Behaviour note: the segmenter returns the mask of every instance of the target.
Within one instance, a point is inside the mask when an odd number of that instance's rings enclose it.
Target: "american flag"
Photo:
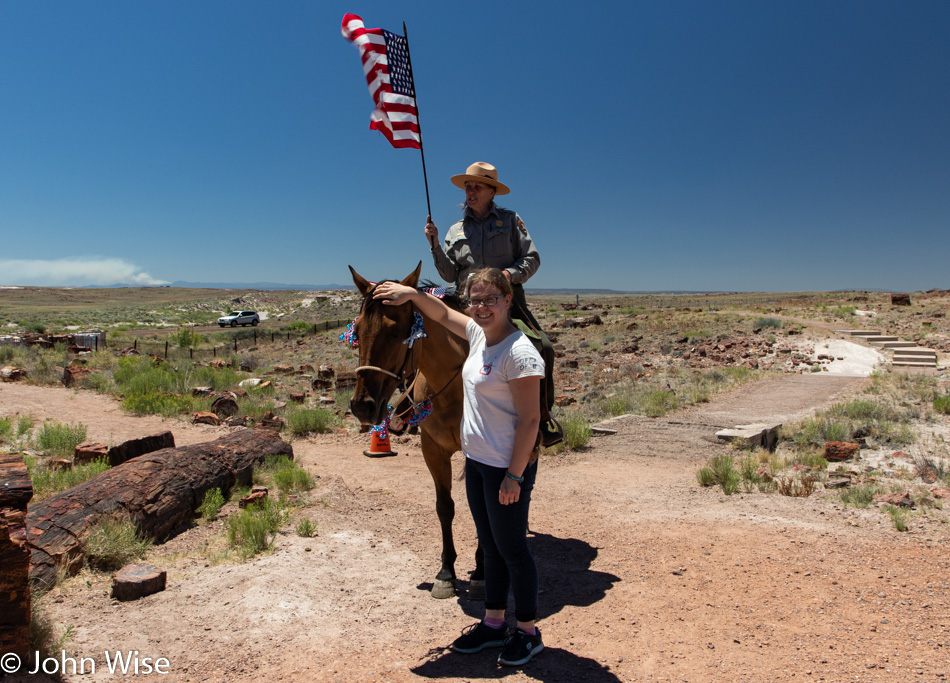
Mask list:
[[[421,139],[407,38],[379,28],[366,29],[360,16],[348,13],[344,15],[342,23],[342,35],[357,47],[360,53],[370,93],[376,106],[371,116],[370,128],[380,131],[395,148],[407,147],[421,149]]]

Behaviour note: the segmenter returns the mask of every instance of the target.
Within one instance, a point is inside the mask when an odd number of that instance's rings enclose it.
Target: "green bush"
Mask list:
[[[33,501],[37,502],[53,494],[71,488],[108,470],[110,466],[102,459],[80,465],[76,465],[68,469],[53,469],[39,464],[35,458],[26,457],[25,461],[27,465],[34,491]]]
[[[760,317],[755,322],[753,327],[757,328],[765,329],[769,328],[774,329],[779,329],[782,327],[782,323],[779,319],[768,317]]]
[[[296,525],[295,531],[298,536],[308,538],[315,535],[317,526],[313,521],[308,518],[303,518]]]
[[[841,490],[839,496],[843,504],[847,506],[861,508],[868,508],[873,502],[874,495],[880,492],[880,488],[874,484],[864,483],[855,486],[847,487]]]
[[[214,520],[225,503],[223,495],[220,488],[215,488],[206,491],[201,504],[196,511],[203,519],[210,520]]]
[[[697,474],[697,480],[701,486],[706,487],[719,484],[726,495],[731,495],[737,491],[742,480],[742,474],[734,468],[734,458],[730,455],[720,455],[713,458],[706,467],[701,468]]]
[[[933,407],[936,412],[944,414],[950,414],[950,395],[945,396],[938,396],[933,399]]]
[[[892,505],[885,505],[882,509],[892,520],[896,530],[900,532],[904,532],[908,530],[907,520],[909,515],[907,511]]]
[[[37,447],[41,450],[52,456],[60,458],[70,458],[74,454],[75,446],[86,440],[87,432],[86,426],[81,424],[69,425],[60,423],[50,420],[45,420],[38,432],[35,439]]]
[[[286,424],[292,435],[299,436],[309,433],[323,433],[329,431],[334,416],[329,411],[319,408],[315,409],[297,408],[286,414]]]
[[[272,547],[276,533],[286,520],[287,514],[277,503],[268,498],[261,504],[252,504],[242,510],[237,514],[228,518],[228,540],[231,546],[237,548],[245,559],[262,552]]]
[[[650,393],[645,396],[642,401],[642,410],[645,415],[651,417],[658,417],[674,410],[678,407],[678,402],[674,391],[658,390]]]
[[[91,567],[105,571],[115,571],[129,562],[143,558],[151,546],[151,542],[140,535],[134,521],[127,514],[116,514],[103,517],[94,525],[84,546],[84,552]]]
[[[292,331],[305,333],[313,330],[315,324],[304,321],[293,321],[286,326],[288,330]]]
[[[255,477],[261,481],[272,478],[275,486],[282,492],[305,491],[310,490],[314,484],[313,478],[295,462],[286,456],[268,456],[260,469],[255,473]]]
[[[0,417],[0,443],[5,442],[10,443],[13,439],[13,421],[11,417]]]
[[[564,432],[564,443],[566,448],[573,450],[586,447],[592,437],[593,432],[586,418],[582,415],[578,413],[573,413],[566,416],[562,421],[562,428]]]

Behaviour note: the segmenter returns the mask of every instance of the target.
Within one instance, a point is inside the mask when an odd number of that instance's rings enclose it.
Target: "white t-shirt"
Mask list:
[[[462,371],[464,406],[461,430],[462,449],[466,456],[481,463],[496,467],[507,467],[512,459],[517,421],[517,414],[508,381],[530,376],[544,377],[544,361],[529,339],[520,331],[516,331],[494,346],[486,346],[485,332],[471,319],[466,325],[466,334],[470,344],[470,350]]]

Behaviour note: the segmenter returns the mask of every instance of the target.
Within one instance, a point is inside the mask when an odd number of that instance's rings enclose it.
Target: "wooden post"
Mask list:
[[[237,337],[235,334],[234,341],[234,350],[236,353],[237,349]]]
[[[137,337],[133,342],[133,350],[137,350]]]
[[[165,346],[164,358],[167,360],[168,356],[168,351],[169,343],[166,339]]]

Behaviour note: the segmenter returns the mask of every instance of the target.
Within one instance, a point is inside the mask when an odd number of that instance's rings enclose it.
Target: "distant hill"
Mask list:
[[[226,289],[235,289],[242,290],[246,289],[267,290],[291,290],[314,291],[349,289],[355,289],[354,285],[326,284],[288,284],[269,282],[237,283],[208,283],[178,281],[170,283],[170,287],[193,288]]]

